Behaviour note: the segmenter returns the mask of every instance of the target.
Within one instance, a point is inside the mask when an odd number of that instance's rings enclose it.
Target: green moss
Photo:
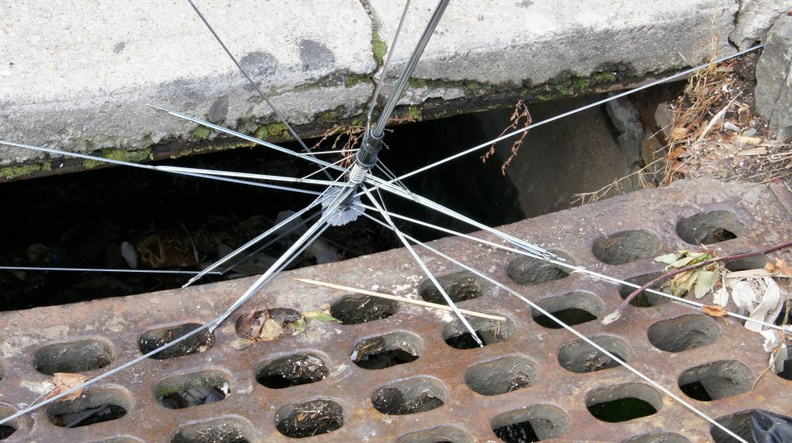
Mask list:
[[[378,67],[381,67],[384,63],[384,57],[387,50],[387,44],[381,39],[375,27],[372,31],[372,43],[373,53]]]
[[[152,159],[152,152],[150,148],[130,151],[119,149],[105,149],[100,152],[100,156],[108,159],[138,163],[144,161]]]
[[[13,165],[7,166],[0,168],[0,177],[6,180],[14,180],[14,179],[27,176],[31,174],[43,170],[42,165],[38,164],[27,164],[25,165]]]
[[[616,74],[612,72],[597,72],[592,75],[592,79],[593,79],[595,83],[599,83],[599,84],[603,83],[616,82],[617,78]]]
[[[211,130],[208,128],[204,126],[200,126],[194,130],[192,134],[194,138],[201,139],[208,139],[211,134]]]
[[[269,133],[268,129],[266,125],[262,125],[257,128],[255,132],[254,137],[261,140],[265,140],[269,137]]]
[[[422,113],[419,107],[417,106],[409,106],[407,110],[406,116],[413,121],[420,121],[422,118]]]
[[[292,138],[285,125],[279,122],[272,122],[259,126],[256,130],[254,134],[255,137],[261,140],[291,140]]]

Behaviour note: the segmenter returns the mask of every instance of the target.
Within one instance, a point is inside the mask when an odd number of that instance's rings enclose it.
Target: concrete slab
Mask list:
[[[82,152],[111,148],[139,151],[135,159],[156,157],[148,149],[159,143],[179,139],[197,140],[194,124],[185,123],[146,107],[150,102],[202,117],[208,116],[213,105],[228,98],[228,110],[221,119],[225,125],[251,133],[273,119],[270,112],[241,77],[186,2],[145,0],[133,3],[113,0],[97,5],[72,0],[61,2],[29,0],[0,4],[0,139]],[[494,5],[475,0],[453,1],[428,48],[404,102],[419,105],[414,114],[419,117],[427,108],[447,106],[445,112],[465,112],[486,106],[474,99],[506,91],[503,100],[542,92],[544,98],[594,90],[597,83],[612,84],[701,62],[712,54],[711,37],[719,38],[719,53],[728,53],[727,37],[733,29],[738,6],[731,0],[672,1],[661,6],[635,0],[603,1],[518,2]],[[372,91],[378,56],[383,56],[381,41],[390,43],[404,2],[339,0],[330,3],[315,1],[268,4],[246,0],[220,4],[205,1],[199,5],[225,41],[292,123],[309,127],[360,114]],[[404,38],[394,54],[399,67],[435,4],[434,0],[417,0],[412,4]],[[0,166],[18,165],[39,155],[0,146]],[[61,165],[40,160],[32,170],[44,173]],[[30,174],[28,170],[18,168],[2,175],[7,179]],[[570,85],[569,76],[594,78]]]

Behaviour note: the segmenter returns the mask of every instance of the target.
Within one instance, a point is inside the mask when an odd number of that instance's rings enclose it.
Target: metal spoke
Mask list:
[[[436,278],[426,264],[420,257],[405,237],[405,236],[395,225],[389,215],[388,211],[385,210],[384,205],[379,203],[365,186],[361,186],[364,192],[386,222],[387,227],[395,234],[410,253],[415,261],[433,284],[460,321],[468,331],[479,346],[483,348],[484,344],[474,329],[459,310],[456,305]]]

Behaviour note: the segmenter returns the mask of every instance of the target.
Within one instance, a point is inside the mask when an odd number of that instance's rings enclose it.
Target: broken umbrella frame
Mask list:
[[[687,408],[739,441],[744,441],[730,430],[574,329],[517,292],[487,275],[400,231],[393,222],[394,218],[425,226],[488,246],[545,261],[554,265],[615,283],[637,288],[637,285],[593,272],[571,264],[541,248],[482,224],[411,192],[402,184],[402,180],[539,126],[664,82],[680,78],[709,65],[705,64],[530,125],[398,177],[393,176],[377,159],[384,135],[384,129],[449,0],[440,1],[400,76],[376,124],[371,124],[371,116],[382,82],[378,85],[369,108],[368,123],[361,148],[354,153],[354,161],[348,169],[338,165],[343,161],[331,163],[318,159],[309,149],[240,65],[192,0],[187,0],[195,11],[248,81],[257,91],[307,153],[302,154],[175,111],[153,106],[172,115],[318,165],[328,179],[281,177],[187,168],[139,164],[2,141],[1,144],[58,155],[66,155],[121,165],[235,183],[308,193],[318,196],[312,203],[196,275],[185,286],[191,284],[277,231],[321,206],[321,216],[237,301],[218,317],[158,348],[80,385],[1,420],[3,424],[72,393],[157,354],[205,330],[212,331],[237,309],[282,271],[330,226],[347,224],[363,216],[392,230],[426,274],[479,346],[484,344],[434,276],[412,245],[417,245],[437,256],[488,281],[524,302]],[[390,212],[379,194],[381,190],[415,202],[494,235],[512,246],[506,246]],[[265,183],[253,182],[249,179],[317,185],[325,188],[321,193]],[[408,0],[382,73],[383,80],[409,6]],[[699,307],[699,303],[675,297],[650,289],[649,292]],[[717,60],[721,61],[758,49],[762,44]],[[388,178],[383,179],[374,175],[375,166]],[[728,313],[745,321],[745,316]],[[381,220],[368,212],[381,214]],[[339,174],[334,180],[331,172]],[[363,196],[370,204],[363,204]],[[762,324],[777,329],[776,325]]]

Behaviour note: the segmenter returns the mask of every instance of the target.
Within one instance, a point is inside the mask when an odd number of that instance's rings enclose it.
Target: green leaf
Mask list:
[[[300,318],[300,319],[294,322],[293,325],[293,334],[291,335],[298,335],[306,331],[307,325],[306,321],[304,318]]]
[[[307,312],[303,312],[303,317],[318,321],[331,322],[342,323],[342,321],[332,316],[321,311],[309,311]]]
[[[668,264],[670,265],[676,261],[680,258],[680,254],[676,253],[671,253],[663,255],[654,258],[655,261]]]
[[[694,294],[696,299],[699,299],[705,296],[714,286],[718,279],[719,273],[715,271],[708,271],[704,269],[697,271],[698,277],[698,281],[696,285]]]

